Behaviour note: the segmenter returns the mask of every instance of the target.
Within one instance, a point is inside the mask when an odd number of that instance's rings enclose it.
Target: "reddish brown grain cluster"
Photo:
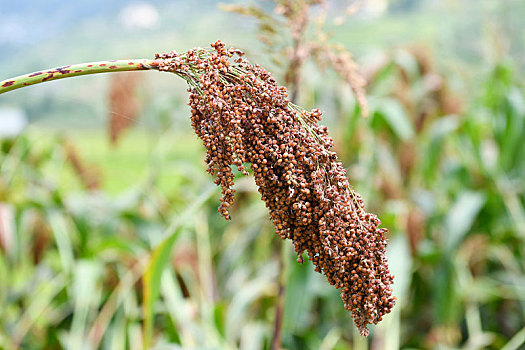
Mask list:
[[[219,212],[229,220],[229,210],[234,198],[234,168],[246,175],[250,166],[279,236],[293,240],[299,261],[303,263],[302,253],[307,252],[317,271],[325,274],[332,285],[339,289],[346,309],[350,311],[355,322],[363,335],[368,335],[367,324],[379,322],[395,303],[391,287],[393,276],[389,273],[385,251],[385,228],[379,228],[380,222],[376,216],[365,212],[361,197],[350,188],[343,166],[332,151],[333,141],[328,135],[327,128],[317,124],[321,118],[320,110],[306,112],[288,101],[286,88],[278,86],[269,73],[259,66],[249,64],[240,51],[226,48],[220,41],[212,45],[214,50],[195,49],[183,54],[170,53],[156,56],[162,60],[159,70],[177,73],[190,83],[190,102],[193,128],[206,147],[208,170],[216,178],[215,183],[223,188]]]

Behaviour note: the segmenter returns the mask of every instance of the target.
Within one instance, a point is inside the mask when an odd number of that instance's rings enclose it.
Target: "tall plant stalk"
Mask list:
[[[24,87],[49,81],[72,77],[92,74],[116,72],[131,71],[137,71],[154,69],[158,69],[159,61],[150,59],[131,59],[129,60],[116,60],[93,62],[70,65],[38,71],[0,81],[0,94],[4,93]]]

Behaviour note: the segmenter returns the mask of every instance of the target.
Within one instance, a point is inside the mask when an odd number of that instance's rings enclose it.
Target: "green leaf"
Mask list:
[[[308,261],[302,264],[297,264],[295,254],[289,264],[291,264],[291,271],[287,277],[285,293],[284,322],[284,329],[293,333],[302,332],[309,326],[309,319],[311,315],[315,295],[309,287],[311,282],[309,278],[313,269],[312,264]]]
[[[397,136],[402,140],[407,140],[413,137],[415,133],[413,128],[412,123],[406,113],[402,106],[394,99],[386,98],[380,102],[379,108],[375,112],[376,116],[379,116],[384,119]]]
[[[433,293],[434,299],[433,304],[436,324],[442,325],[453,324],[457,319],[462,310],[457,293],[456,272],[450,258],[444,256],[439,263],[436,270],[436,274],[434,278],[434,284]]]
[[[240,289],[233,296],[227,312],[226,327],[229,339],[234,339],[242,333],[242,325],[245,325],[250,316],[251,316],[252,308],[256,300],[263,298],[263,296],[273,293],[276,289],[275,280],[277,276],[277,264],[268,264],[260,269],[259,270],[256,278],[246,281]]]
[[[62,290],[66,287],[67,281],[65,274],[61,273],[48,280],[36,287],[28,297],[29,303],[21,317],[11,331],[11,340],[15,343],[20,343],[35,324],[39,318],[46,314],[46,311],[52,310],[53,301]]]
[[[426,145],[424,152],[425,156],[422,162],[422,172],[423,177],[430,185],[440,172],[441,163],[440,160],[441,156],[444,152],[444,146],[448,138],[453,135],[456,135],[459,126],[458,119],[454,116],[448,116],[437,119],[430,125],[428,145]]]
[[[144,340],[144,348],[148,349],[151,345],[153,333],[154,317],[154,305],[160,294],[160,290],[162,273],[168,262],[173,245],[182,229],[188,221],[188,216],[196,211],[212,194],[216,192],[216,187],[210,187],[205,191],[186,208],[186,210],[174,219],[164,235],[165,238],[158,243],[152,253],[143,279],[143,302],[144,324],[143,334]]]
[[[160,285],[162,273],[169,259],[172,248],[182,228],[183,227],[177,227],[175,231],[161,242],[154,250],[151,256],[150,262],[145,274],[143,283],[144,293],[143,309],[144,313],[144,348],[146,349],[150,348],[153,332],[154,305],[160,293]]]
[[[486,197],[483,193],[470,191],[466,191],[461,193],[458,199],[450,209],[445,220],[446,238],[446,247],[449,252],[456,247],[462,240],[465,235],[471,228],[482,207],[483,207],[486,201]]]
[[[523,344],[524,346],[525,342],[525,327],[524,327],[512,337],[510,341],[501,349],[504,350],[513,350],[520,349]]]
[[[240,349],[247,350],[255,350],[264,348],[264,339],[268,336],[267,327],[262,323],[249,323],[245,325],[242,329],[240,344]]]
[[[521,91],[513,86],[506,97],[508,108],[505,120],[505,126],[500,137],[500,152],[501,164],[505,170],[509,170],[515,168],[518,162],[523,159],[522,153],[523,143],[523,138],[525,135],[525,99]]]
[[[398,66],[402,68],[409,78],[409,79],[414,80],[420,75],[420,71],[418,63],[414,55],[409,52],[405,50],[398,50],[395,54],[393,60]]]
[[[390,314],[386,315],[380,325],[376,329],[376,334],[392,349],[397,349],[401,347],[401,309],[407,306],[409,299],[410,286],[412,283],[412,276],[413,262],[411,257],[409,244],[407,236],[403,234],[396,234],[390,241],[387,248],[387,254],[390,271],[395,277],[393,288],[393,294],[397,297],[397,301],[395,307]]]
[[[87,260],[78,260],[75,265],[73,272],[72,297],[74,301],[74,309],[70,333],[68,337],[68,347],[81,349],[84,342],[85,332],[87,325],[89,313],[92,308],[96,308],[99,303],[99,298],[100,294],[97,290],[97,283],[100,278],[102,269],[98,262]]]
[[[47,216],[54,235],[57,246],[59,251],[60,257],[64,271],[69,272],[71,271],[74,265],[74,254],[71,241],[68,234],[68,230],[66,218],[62,214],[57,211],[53,210]]]

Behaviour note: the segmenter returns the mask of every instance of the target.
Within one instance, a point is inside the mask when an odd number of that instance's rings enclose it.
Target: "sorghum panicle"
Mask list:
[[[160,63],[160,70],[174,73],[186,79],[189,85],[192,126],[206,148],[208,169],[223,190],[219,212],[227,219],[231,218],[228,210],[234,199],[234,166],[243,174],[248,175],[247,165],[252,170],[257,185],[279,236],[293,240],[299,263],[303,261],[302,254],[306,251],[317,272],[325,274],[329,282],[340,290],[345,308],[350,312],[362,335],[368,335],[367,325],[381,321],[382,317],[391,310],[395,302],[392,292],[393,277],[389,271],[385,254],[386,241],[384,228],[379,228],[380,222],[376,216],[365,211],[361,197],[351,189],[343,167],[332,150],[333,140],[329,137],[327,128],[318,124],[321,118],[320,110],[305,111],[289,102],[286,88],[278,86],[269,73],[259,66],[250,64],[239,50],[225,48],[224,44],[219,41],[211,45],[214,50],[194,49],[182,54],[173,52],[156,56]]]

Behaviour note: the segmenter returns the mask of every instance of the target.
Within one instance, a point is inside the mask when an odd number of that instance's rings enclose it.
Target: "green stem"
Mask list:
[[[132,59],[126,60],[103,61],[77,64],[43,70],[0,81],[0,94],[23,87],[54,80],[90,74],[125,71],[135,71],[142,70],[157,69],[159,61],[148,59]]]

